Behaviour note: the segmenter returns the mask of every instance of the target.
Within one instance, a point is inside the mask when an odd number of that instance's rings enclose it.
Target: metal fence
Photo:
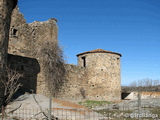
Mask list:
[[[59,108],[54,108],[56,109],[52,109],[51,113],[52,117],[51,116],[52,120],[97,120],[101,119],[102,120],[107,119],[106,116],[105,116],[94,111],[86,110],[67,109]],[[5,119],[6,119],[10,120],[11,118],[17,120],[48,120],[49,118],[49,111],[50,110],[46,109],[42,111],[39,109],[19,109],[15,111],[13,111],[9,109],[8,108],[5,112]]]
[[[56,108],[52,108],[51,112],[52,118],[52,120],[111,120],[109,119],[118,120],[134,120],[138,119],[143,120],[160,120],[160,109],[159,107],[144,105],[146,106],[141,106],[140,113],[138,110],[138,106],[124,105],[123,106],[111,105],[107,104],[109,105],[106,106],[102,109],[86,110],[74,109]],[[11,108],[13,109],[6,109],[4,114],[3,115],[4,120],[49,120],[49,109],[43,109],[45,108],[39,109],[15,109]]]

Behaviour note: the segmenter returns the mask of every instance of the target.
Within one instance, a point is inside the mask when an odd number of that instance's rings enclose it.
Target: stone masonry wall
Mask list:
[[[74,65],[66,65],[66,69],[67,71],[66,76],[67,80],[62,88],[61,92],[58,97],[61,98],[71,100],[81,101],[82,100],[90,100],[103,101],[101,100],[108,101],[120,101],[121,99],[121,90],[120,71],[120,56],[116,54],[106,53],[91,53],[89,54],[85,54],[81,56],[78,57],[78,66]],[[84,68],[84,56],[85,58],[85,64],[86,66]]]
[[[89,71],[88,84],[89,85],[86,91],[87,91],[88,95],[87,95],[89,99],[99,100],[116,101],[120,101],[121,97],[121,90],[120,71],[120,56],[116,54],[108,53],[92,53],[88,54],[84,54],[80,56],[78,56],[78,64],[79,66],[83,66],[84,62],[83,58],[85,57],[86,67]]]
[[[81,67],[75,65],[67,64],[66,65],[66,75],[65,73],[66,80],[60,92],[61,93],[58,93],[57,97],[63,99],[72,100],[72,101],[76,100],[75,101],[83,99],[83,96],[81,92],[82,87],[84,87],[83,80],[82,80],[85,75],[85,69],[84,69]]]
[[[46,85],[45,77],[42,63],[43,59],[43,56],[41,56],[41,51],[45,45],[46,44],[54,42],[56,43],[58,42],[57,38],[57,34],[58,28],[56,22],[57,22],[56,19],[49,19],[48,21],[42,22],[36,21],[27,25],[26,21],[23,16],[21,12],[20,14],[18,7],[16,7],[13,12],[12,17],[11,25],[10,30],[9,47],[8,51],[10,54],[17,55],[30,58],[36,59],[38,62],[40,67],[40,71],[36,79],[37,83],[36,84],[36,89],[34,92],[41,94],[47,95],[49,94],[48,89]]]
[[[6,79],[5,72],[5,65],[3,64],[7,64],[7,54],[8,46],[9,36],[9,32],[11,17],[12,11],[16,5],[17,4],[17,0],[1,0],[0,2],[0,108],[3,103],[4,93],[4,87],[2,83],[1,82],[2,81],[4,80],[2,79]]]
[[[15,70],[19,73],[23,75],[24,76],[20,78],[19,81],[20,82],[22,86],[21,86],[19,91],[30,92],[34,91],[35,92],[36,92],[37,84],[37,75],[40,71],[40,66],[37,60],[33,58],[23,57],[21,56],[8,54],[8,62],[10,69]]]

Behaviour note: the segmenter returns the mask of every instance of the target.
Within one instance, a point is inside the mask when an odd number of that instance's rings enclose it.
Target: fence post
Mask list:
[[[109,120],[109,102],[108,104],[108,120]]]
[[[51,120],[51,113],[52,109],[51,111],[52,107],[52,96],[50,94],[49,103],[49,114],[48,119]]]
[[[140,120],[141,108],[141,94],[139,90],[138,95],[138,116],[139,120]]]

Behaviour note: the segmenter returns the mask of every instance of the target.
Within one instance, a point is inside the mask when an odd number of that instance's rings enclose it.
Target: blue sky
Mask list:
[[[156,79],[160,79],[160,14],[160,0],[19,0],[19,6],[20,10],[24,15],[28,23],[35,21],[45,21],[51,18],[55,18],[59,21],[57,24],[59,28],[58,38],[63,49],[66,57],[66,63],[77,64],[77,59],[76,54],[87,51],[99,48],[111,51],[120,53],[122,54],[121,63],[121,80],[122,85],[127,85],[133,81],[147,78]]]

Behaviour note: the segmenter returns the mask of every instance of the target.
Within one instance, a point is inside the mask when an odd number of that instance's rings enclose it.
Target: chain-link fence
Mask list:
[[[74,109],[56,108],[52,108],[51,112],[51,116],[52,120],[111,120],[109,119],[118,120],[134,120],[138,119],[143,120],[160,120],[160,107],[146,105],[142,105],[140,111],[138,111],[138,107],[136,104],[136,106],[125,104],[121,106],[119,105],[113,105],[109,104],[102,108],[103,109],[98,108],[93,110],[86,110]],[[4,114],[3,115],[4,120],[49,120],[49,109],[36,109],[32,108],[34,109],[6,109]]]

